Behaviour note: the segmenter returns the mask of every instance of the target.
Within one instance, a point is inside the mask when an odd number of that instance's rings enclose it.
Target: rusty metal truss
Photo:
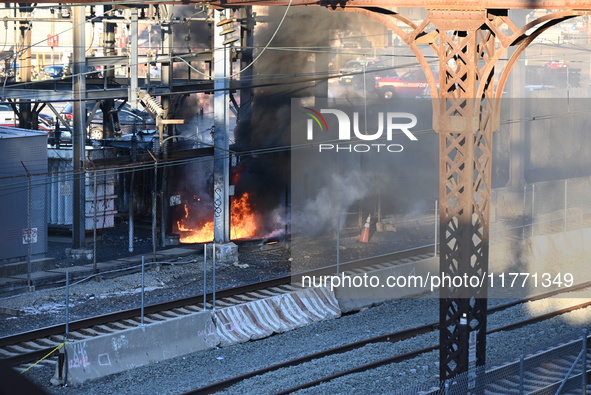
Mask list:
[[[263,6],[286,5],[290,3],[295,6],[324,6],[336,8],[349,7],[417,7],[431,9],[471,10],[488,9],[542,9],[555,10],[559,9],[586,10],[591,10],[591,3],[587,0],[465,0],[448,0],[291,0],[235,0],[160,0],[157,4],[183,5],[192,4],[209,4],[215,7],[224,8],[259,5]],[[120,8],[152,5],[156,2],[149,0],[127,0],[114,5]],[[71,0],[66,4],[94,5],[104,3],[113,4],[113,0]],[[55,0],[39,0],[35,4],[56,4]],[[23,0],[11,1],[11,3],[31,5],[32,3]]]
[[[450,0],[292,0],[291,2],[288,0],[219,0],[215,1],[201,0],[184,0],[188,3],[207,3],[214,4],[221,7],[231,7],[245,5],[286,5],[290,3],[295,6],[300,5],[304,5],[311,6],[315,5],[326,6],[335,8],[352,7],[419,7],[428,9],[465,10],[496,9],[538,9],[559,10],[563,9],[584,10],[591,10],[591,3],[587,0],[466,0],[458,0],[454,1]],[[183,1],[181,0],[171,0],[168,2],[177,3]]]
[[[440,378],[442,382],[464,372],[468,372],[468,379],[465,383],[467,394],[478,387],[478,371],[485,363],[487,312],[487,286],[492,155],[492,135],[499,125],[500,100],[509,72],[519,56],[536,37],[550,27],[566,19],[587,13],[583,11],[565,11],[550,13],[521,27],[516,27],[508,17],[507,10],[490,9],[468,10],[429,10],[427,18],[421,24],[416,24],[396,13],[385,9],[348,7],[339,10],[363,14],[377,20],[393,30],[415,53],[426,75],[433,99],[433,127],[440,135],[440,272],[447,276],[475,276],[485,281],[477,288],[447,286],[441,289],[440,302]],[[495,67],[501,56],[506,55],[512,46],[516,49],[510,53],[507,65],[495,84]],[[419,44],[428,44],[438,60],[436,67],[429,63],[426,56],[419,48]],[[406,34],[399,26],[401,22],[413,29]],[[434,73],[439,73],[438,84]]]

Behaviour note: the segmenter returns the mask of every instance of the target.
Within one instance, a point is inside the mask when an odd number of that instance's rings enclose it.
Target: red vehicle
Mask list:
[[[428,82],[422,69],[413,69],[403,74],[399,77],[385,77],[378,80],[376,86],[380,96],[386,99],[391,99],[395,97],[416,97],[422,94],[426,87],[428,87]],[[439,72],[433,72],[437,82],[438,82]]]
[[[557,61],[551,61],[544,64],[544,67],[550,69],[564,69],[568,68],[568,63],[561,60]]]

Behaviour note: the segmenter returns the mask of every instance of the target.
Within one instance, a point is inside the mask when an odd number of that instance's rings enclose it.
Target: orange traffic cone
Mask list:
[[[359,240],[360,242],[364,242],[365,243],[369,242],[370,227],[371,217],[371,213],[367,218],[366,222],[363,227],[362,230]]]

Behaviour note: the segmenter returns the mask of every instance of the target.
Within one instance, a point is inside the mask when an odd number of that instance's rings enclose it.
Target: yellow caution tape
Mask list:
[[[42,358],[30,366],[26,369],[20,372],[20,374],[24,373],[44,360],[50,356],[56,351],[62,348],[68,342],[64,342],[55,348]]]

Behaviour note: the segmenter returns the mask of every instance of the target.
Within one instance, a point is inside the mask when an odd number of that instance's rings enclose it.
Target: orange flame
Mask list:
[[[230,236],[231,240],[252,238],[256,236],[258,218],[257,220],[257,214],[253,212],[249,199],[249,193],[244,193],[239,199],[232,199],[231,206],[230,231]],[[198,243],[209,242],[213,240],[214,230],[214,221],[208,221],[201,225],[195,228],[191,228],[186,225],[190,216],[189,209],[185,203],[184,208],[185,213],[184,217],[177,221],[177,226],[180,233],[180,243]]]
[[[255,236],[257,229],[257,216],[253,211],[249,199],[249,193],[245,193],[238,199],[233,199],[231,204],[230,233],[230,237],[232,240],[241,239],[247,239]]]

